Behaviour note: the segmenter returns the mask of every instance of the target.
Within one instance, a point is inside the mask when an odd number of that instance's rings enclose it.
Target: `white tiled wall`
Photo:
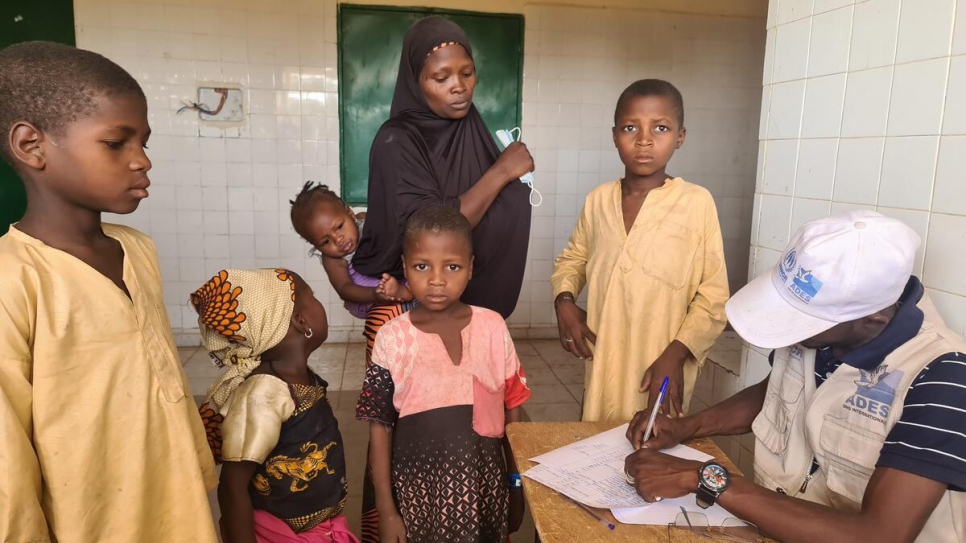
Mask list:
[[[624,173],[611,138],[615,101],[627,84],[641,78],[665,78],[679,87],[684,95],[688,132],[686,144],[673,158],[668,171],[708,188],[715,196],[722,226],[733,286],[743,285],[747,266],[746,238],[749,231],[757,144],[756,131],[760,101],[757,86],[764,50],[762,19],[530,5],[526,10],[523,136],[533,153],[537,167],[536,182],[546,200],[534,212],[527,288],[510,322],[527,322],[537,327],[553,321],[549,275],[555,256],[563,249],[588,192],[602,182],[616,179]],[[625,36],[634,35],[639,43],[629,48]]]
[[[153,133],[148,152],[153,161],[151,197],[132,216],[113,218],[152,234],[159,251],[172,327],[191,332],[197,319],[186,303],[189,293],[222,267],[285,266],[305,276],[327,308],[333,341],[357,340],[362,326],[342,308],[320,265],[307,257],[307,245],[292,231],[288,218],[288,201],[308,178],[339,188],[336,0],[302,0],[281,4],[268,0],[74,0],[78,46],[105,54],[133,73],[145,89]],[[671,163],[670,171],[709,188],[716,198],[734,287],[745,282],[754,184],[762,61],[765,51],[764,17],[748,17],[750,2],[689,2],[693,9],[740,16],[671,13],[629,8],[656,3],[616,1],[591,8],[552,6],[523,1],[500,4],[502,11],[519,11],[526,17],[523,134],[537,161],[536,185],[544,194],[544,204],[534,210],[529,263],[523,294],[510,325],[538,332],[553,330],[549,281],[553,259],[565,243],[587,192],[599,183],[617,178],[623,171],[610,138],[613,110],[619,92],[633,80],[650,77],[669,79],[683,91],[687,110],[688,142]],[[175,114],[185,99],[194,99],[199,83],[231,84],[243,87],[247,117],[239,138],[200,137],[196,113]],[[797,134],[800,113],[790,110],[773,129],[784,138]],[[781,38],[783,52],[790,43],[807,43],[808,20],[799,21],[800,29]],[[794,83],[776,94],[790,106],[801,101],[803,83]],[[455,0],[434,5],[458,9],[490,9],[477,1]]]
[[[963,247],[966,236],[966,100],[966,0],[770,0],[768,14],[763,113],[755,214],[752,224],[750,277],[774,265],[790,235],[805,221],[853,208],[875,209],[906,222],[923,237],[915,272],[921,277],[947,323],[960,334],[966,325],[966,279],[961,271],[966,264]],[[768,373],[767,352],[745,348],[739,387],[757,383]]]

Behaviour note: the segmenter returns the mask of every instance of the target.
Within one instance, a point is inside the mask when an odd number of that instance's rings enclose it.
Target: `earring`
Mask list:
[[[308,331],[303,335],[307,338],[311,338],[313,336],[313,332],[311,328],[308,328]]]

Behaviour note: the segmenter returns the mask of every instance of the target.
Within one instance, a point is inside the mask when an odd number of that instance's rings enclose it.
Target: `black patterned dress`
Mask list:
[[[338,424],[327,398],[327,382],[310,371],[314,385],[303,385],[287,383],[275,375],[263,374],[252,375],[236,389],[229,401],[227,413],[221,427],[223,440],[222,457],[224,461],[258,461],[259,465],[248,487],[253,508],[267,512],[283,521],[296,533],[306,532],[326,521],[342,514],[347,494],[344,446]],[[274,406],[288,406],[282,412]]]

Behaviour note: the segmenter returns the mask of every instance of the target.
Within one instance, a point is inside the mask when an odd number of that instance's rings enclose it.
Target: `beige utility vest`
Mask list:
[[[920,371],[933,360],[948,352],[966,352],[966,341],[935,321],[926,320],[916,336],[895,350],[873,371],[865,371],[843,364],[817,389],[814,374],[816,351],[797,346],[776,350],[773,359],[773,368],[762,409],[752,426],[756,439],[754,469],[757,484],[785,494],[854,513],[860,509],[867,484],[874,470],[884,441],[901,416],[907,392]],[[966,543],[966,493],[947,490],[916,540],[923,543]],[[821,467],[805,485],[814,455]]]

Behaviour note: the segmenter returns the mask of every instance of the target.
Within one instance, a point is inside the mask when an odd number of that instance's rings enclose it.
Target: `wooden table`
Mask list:
[[[553,490],[524,476],[523,483],[526,499],[541,543],[582,543],[598,541],[632,542],[640,543],[669,541],[668,526],[619,524],[609,510],[594,509],[617,526],[611,532],[593,520],[588,514]],[[535,465],[529,458],[551,451],[575,441],[589,437],[623,424],[623,422],[613,422],[513,423],[507,426],[507,433],[519,471],[522,473]],[[732,473],[742,473],[709,438],[688,441],[687,445],[713,456]],[[673,532],[673,543],[706,543],[710,540],[676,528]],[[762,538],[765,542],[773,540]]]

